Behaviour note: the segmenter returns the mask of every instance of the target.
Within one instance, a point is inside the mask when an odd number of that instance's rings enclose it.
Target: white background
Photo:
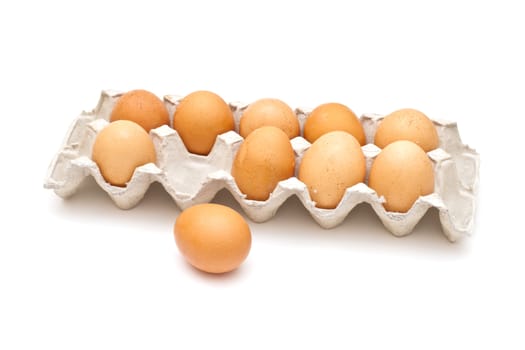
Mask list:
[[[1,203],[0,256],[0,349],[200,349],[346,348],[459,349],[474,348],[524,349],[525,345],[525,233],[523,227],[523,130],[525,86],[524,21],[519,1],[365,1],[358,5],[329,1],[288,3],[270,0],[255,2],[207,1],[166,2],[142,1],[68,3],[60,1],[1,3],[0,8]],[[171,230],[179,211],[160,185],[154,185],[137,208],[121,211],[90,180],[68,201],[42,188],[47,168],[74,116],[95,106],[102,88],[126,89],[145,88],[159,94],[185,94],[198,89],[214,90],[226,100],[251,101],[261,97],[279,97],[293,106],[313,106],[330,100],[346,103],[357,113],[387,113],[401,107],[418,108],[431,117],[457,120],[463,140],[481,153],[481,179],[474,235],[451,245],[441,233],[436,212],[431,211],[407,238],[395,238],[387,232],[368,206],[359,206],[339,227],[328,231],[319,228],[295,198],[286,203],[270,223],[252,224],[253,244],[249,258],[237,272],[222,276],[211,276],[189,268],[177,251]],[[235,206],[228,193],[220,193],[215,201]]]

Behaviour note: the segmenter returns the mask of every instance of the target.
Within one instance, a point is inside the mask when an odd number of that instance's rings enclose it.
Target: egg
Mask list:
[[[146,131],[140,126],[132,121],[124,120],[119,120],[109,124],[98,133],[94,142],[92,150],[92,160],[97,164],[104,179],[112,185],[124,187],[131,178],[136,168],[147,163],[154,163],[156,160],[156,154],[154,144]]]
[[[379,196],[383,196],[386,201],[383,205],[387,211],[404,213],[408,211],[419,197],[433,193],[434,189],[434,173],[432,163],[423,149],[413,142],[404,140],[400,140],[391,143],[383,149],[373,162],[371,168],[369,176],[369,187],[376,191]]]
[[[439,145],[439,140],[437,131],[432,121],[424,114],[418,110],[406,108],[398,110],[388,115],[380,122],[376,132],[374,142],[378,147],[383,148],[394,141],[401,140],[408,140],[417,144],[426,152],[436,149]]]
[[[169,125],[169,114],[164,104],[157,96],[150,92],[145,90],[132,90],[122,95],[117,101],[110,115],[110,120],[111,122],[119,120],[130,120],[140,125],[148,132],[152,129],[165,125]]]
[[[196,91],[184,97],[177,106],[173,118],[173,128],[177,131],[188,151],[195,154],[204,155],[208,155],[212,149],[218,135],[235,129],[233,114],[227,103],[218,95],[209,91]]]
[[[240,119],[239,132],[241,136],[245,138],[254,130],[263,126],[274,126],[283,130],[290,139],[300,135],[300,129],[299,122],[293,110],[284,102],[278,99],[272,98],[263,98],[251,103],[243,112]]]
[[[249,134],[239,148],[232,165],[231,173],[239,189],[242,193],[246,194],[248,199],[263,201],[268,199],[271,193],[273,192],[279,181],[287,179],[294,175],[295,161],[295,157],[294,152],[288,137],[281,129],[273,126],[265,126],[255,130]]]
[[[299,167],[298,178],[307,186],[311,199],[316,202],[316,207],[327,209],[333,209],[338,205],[344,195],[346,189],[358,183],[365,181],[366,169],[365,158],[359,143],[355,137],[344,131],[333,131],[320,136],[304,154]]]
[[[352,110],[343,104],[337,103],[326,103],[318,106],[309,114],[304,126],[303,137],[311,143],[315,142],[319,137],[331,131],[345,131],[354,136],[361,145],[365,145],[366,141],[364,130],[359,120]]]
[[[225,273],[236,269],[248,256],[251,246],[251,233],[248,224],[240,214],[231,208],[219,204],[207,203],[193,206],[183,211],[178,217],[174,226],[174,233],[176,244],[181,253],[188,262],[196,268],[209,273]]]

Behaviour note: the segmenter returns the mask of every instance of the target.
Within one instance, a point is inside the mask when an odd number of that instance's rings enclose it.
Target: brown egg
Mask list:
[[[346,132],[342,131],[333,131],[323,135],[317,139],[305,153],[300,164],[298,178],[307,186],[311,199],[316,202],[316,206],[320,208],[331,209],[336,208],[344,195],[346,189],[365,180],[366,168],[365,158],[358,141],[353,136]]]
[[[222,273],[234,270],[245,260],[249,253],[251,246],[251,234],[248,224],[241,215],[231,208],[221,205],[208,203],[193,206],[185,210],[178,216],[174,228],[174,234],[177,245],[181,253],[190,264],[203,271],[211,273]]]
[[[299,122],[293,110],[284,102],[278,99],[270,98],[264,98],[251,103],[243,112],[240,120],[239,131],[240,135],[245,138],[254,130],[263,126],[274,126],[279,128],[285,132],[288,138],[292,139],[300,134],[300,129]]]
[[[339,130],[348,132],[356,138],[360,145],[364,145],[366,141],[364,130],[359,120],[352,110],[343,104],[337,103],[326,103],[315,108],[309,115],[304,126],[304,138],[311,143],[315,142],[319,137],[331,131],[335,131]]]
[[[178,133],[189,152],[201,155],[208,155],[212,149],[218,135],[234,129],[234,121],[233,114],[229,106],[221,97],[214,93],[209,91],[196,91],[188,95],[181,100],[174,113],[173,127]]]
[[[383,196],[386,200],[384,206],[387,211],[406,213],[412,206],[415,201],[421,196],[433,193],[434,189],[434,173],[432,163],[421,147],[410,141],[401,140],[393,142],[384,148],[374,161],[371,168],[369,178],[369,187],[375,190],[379,196]]]
[[[112,111],[110,117],[111,122],[119,120],[130,120],[140,125],[148,132],[152,129],[165,125],[169,125],[169,114],[164,104],[157,96],[150,92],[145,90],[133,90],[124,94],[119,98]]]
[[[97,134],[92,151],[92,159],[98,166],[102,175],[106,181],[112,185],[124,187],[131,178],[136,168],[147,163],[154,163],[156,160],[156,155],[153,143],[147,132],[140,126],[132,121],[124,120],[119,120],[109,124]]]
[[[241,145],[236,155],[233,163],[231,172],[234,179],[241,192],[247,195],[248,199],[263,201],[267,200],[277,185],[279,181],[287,179],[294,175],[295,161],[294,151],[286,134],[279,128],[272,126],[265,126],[252,131]]]
[[[394,141],[401,140],[408,140],[413,142],[420,146],[426,152],[436,149],[439,145],[439,141],[437,131],[432,121],[426,115],[419,111],[414,109],[400,109],[388,115],[380,122],[376,132],[374,142],[378,147],[383,148]]]

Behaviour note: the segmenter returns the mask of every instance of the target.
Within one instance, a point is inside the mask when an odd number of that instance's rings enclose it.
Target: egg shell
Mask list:
[[[126,186],[126,184],[131,178],[136,168],[148,163],[154,163],[156,160],[156,154],[153,142],[143,128],[139,125],[131,121],[125,120],[118,120],[109,124],[100,131],[94,141],[92,153],[92,159],[98,166],[102,175],[107,182],[115,186]]]
[[[351,187],[358,183],[365,181],[366,167],[366,163],[364,155],[359,143],[355,137],[344,131],[331,131],[319,137],[304,154],[299,169],[298,178],[307,186],[311,198],[319,208],[331,209],[335,208],[339,204],[345,193],[347,188]]]
[[[110,121],[125,120],[133,121],[143,127],[147,132],[162,125],[169,125],[170,121],[168,112],[162,100],[152,93],[148,91],[140,89],[132,90],[123,94],[116,103],[110,115]]]
[[[272,98],[262,98],[248,105],[243,111],[240,119],[239,130],[240,135],[245,138],[254,130],[263,126],[274,126],[279,128],[285,132],[290,139],[291,139],[300,135],[300,125],[296,115],[292,109],[284,102],[278,99]]]
[[[406,213],[413,205],[416,200],[421,196],[430,195],[434,190],[434,172],[432,163],[423,149],[411,141],[400,140],[392,143],[388,144],[374,160],[371,167],[368,185],[380,196],[384,196],[386,200],[384,207],[389,211]]]
[[[193,206],[185,210],[177,217],[174,229],[176,243],[181,253],[190,264],[203,271],[211,273],[225,273],[238,268],[248,255],[251,247],[251,234],[249,226],[242,216],[231,208],[217,204],[207,203]]]
[[[322,228],[330,228],[339,225],[357,204],[368,203],[389,232],[397,236],[402,236],[410,233],[429,208],[436,208],[444,235],[452,242],[473,232],[479,174],[479,154],[461,141],[457,124],[451,121],[433,119],[440,141],[440,147],[427,153],[434,166],[435,190],[433,194],[419,198],[407,213],[387,212],[383,206],[381,198],[365,184],[358,184],[347,189],[341,203],[334,209],[317,208],[310,198],[306,185],[295,177],[279,182],[268,201],[256,201],[248,199],[238,189],[230,172],[234,157],[243,141],[242,137],[232,130],[218,136],[210,154],[206,156],[196,155],[188,152],[177,132],[166,125],[149,131],[157,152],[157,162],[139,166],[126,187],[111,186],[103,179],[98,168],[91,158],[91,149],[96,135],[107,125],[112,108],[122,95],[120,91],[104,90],[95,110],[82,113],[73,120],[57,153],[51,160],[43,187],[54,190],[56,194],[64,198],[73,195],[87,176],[92,177],[100,187],[115,203],[119,208],[128,209],[138,204],[152,182],[159,182],[180,208],[184,209],[197,204],[210,202],[218,191],[226,189],[239,204],[247,217],[256,222],[263,222],[272,218],[283,203],[291,196],[297,196],[305,209]],[[361,115],[360,120],[365,132],[367,143],[362,149],[366,159],[368,173],[374,159],[381,151],[373,142],[377,128],[384,116],[369,113]],[[297,165],[311,144],[300,136],[290,140],[294,151]],[[171,116],[183,97],[176,95],[164,95],[164,102]],[[229,102],[237,127],[242,111],[247,104],[240,102]],[[302,126],[311,111],[306,108],[296,108],[296,114]]]
[[[437,131],[432,121],[423,113],[415,109],[405,108],[393,112],[385,117],[381,122],[378,127],[375,135],[374,142],[379,148],[384,148],[389,144],[395,141],[402,140],[408,140],[413,142],[420,146],[426,153],[439,147],[439,139]]]
[[[295,162],[295,158],[293,149],[287,135],[279,128],[272,126],[263,126],[251,132],[244,141],[240,147],[236,155],[232,166],[231,173],[239,189],[242,193],[246,194],[248,199],[263,201],[267,200],[276,187],[279,182],[285,180],[294,176]]]
[[[324,103],[313,109],[305,123],[303,134],[305,139],[312,143],[316,141],[321,136],[329,132],[339,130],[348,132],[355,137],[361,146],[365,144],[366,140],[364,130],[359,120],[353,111],[346,106],[340,103]]]
[[[175,110],[173,118],[173,127],[178,133],[189,152],[201,155],[207,155],[211,150],[216,140],[217,136],[230,130],[234,130],[235,126],[232,112],[228,105],[219,95],[209,91],[196,91],[189,94],[182,99]]]

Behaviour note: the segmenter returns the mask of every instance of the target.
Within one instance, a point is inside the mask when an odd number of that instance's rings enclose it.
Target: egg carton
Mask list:
[[[235,155],[243,139],[236,131],[230,131],[219,135],[209,155],[203,156],[189,153],[176,131],[166,125],[149,131],[157,152],[156,164],[151,163],[138,167],[126,188],[109,185],[102,176],[97,165],[90,157],[96,134],[108,124],[111,111],[122,92],[111,90],[102,91],[97,107],[93,111],[81,113],[73,122],[60,149],[50,164],[44,186],[64,198],[73,195],[87,176],[92,176],[103,191],[107,193],[120,209],[129,209],[138,204],[153,181],[160,183],[182,210],[196,204],[212,201],[217,192],[225,188],[229,191],[249,218],[256,222],[263,222],[272,218],[283,203],[291,196],[297,196],[311,216],[321,227],[329,229],[339,225],[357,204],[364,202],[369,204],[387,229],[396,236],[403,236],[410,233],[429,208],[437,207],[444,235],[452,242],[472,232],[473,227],[477,188],[479,180],[479,154],[462,142],[455,122],[433,120],[439,136],[440,147],[428,153],[435,171],[435,190],[432,194],[420,197],[407,213],[386,212],[382,204],[385,200],[363,182],[347,189],[339,205],[334,209],[319,209],[311,199],[305,184],[295,177],[281,181],[266,201],[249,200],[238,188],[230,172]],[[376,114],[365,114],[360,117],[368,143],[362,147],[367,166],[367,179],[373,159],[382,151],[372,143],[376,129],[383,116]],[[291,142],[296,158],[296,174],[303,155],[311,144],[302,137],[295,137]],[[171,121],[181,97],[174,95],[166,95],[163,100],[169,112]],[[242,112],[248,105],[241,103],[230,103],[237,131]],[[298,107],[295,111],[302,129],[311,110]]]

